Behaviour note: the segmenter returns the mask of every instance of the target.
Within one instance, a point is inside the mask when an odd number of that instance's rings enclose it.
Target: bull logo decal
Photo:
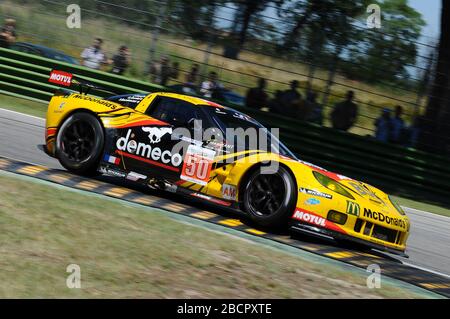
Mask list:
[[[162,137],[166,134],[172,134],[172,128],[166,127],[161,128],[155,127],[142,127],[142,130],[147,133],[148,133],[148,137],[151,144],[160,142]]]

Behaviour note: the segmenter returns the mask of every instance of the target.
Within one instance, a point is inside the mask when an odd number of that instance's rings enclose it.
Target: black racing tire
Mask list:
[[[297,192],[295,180],[287,169],[280,165],[276,172],[268,174],[262,174],[260,169],[256,169],[253,173],[250,174],[243,187],[243,208],[253,222],[260,226],[276,228],[286,226],[290,217],[294,212],[297,199]]]
[[[72,172],[77,174],[91,176],[96,174],[101,155],[102,155],[104,144],[104,131],[102,126],[98,119],[92,114],[84,112],[80,112],[72,115],[67,118],[59,128],[56,140],[56,156],[63,167]]]

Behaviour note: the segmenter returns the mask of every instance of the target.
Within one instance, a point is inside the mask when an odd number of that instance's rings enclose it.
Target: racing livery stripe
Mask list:
[[[223,106],[217,103],[210,101],[206,100],[204,101],[208,104],[207,105],[219,108],[224,108]]]
[[[192,193],[191,195],[195,197],[197,197],[223,206],[231,206],[231,203],[226,201],[221,200],[210,196],[198,193]]]
[[[119,129],[132,127],[139,126],[150,125],[154,125],[163,126],[168,125],[168,123],[155,119],[150,119],[146,120],[143,120],[125,124],[117,126],[110,126]]]
[[[48,128],[47,131],[47,136],[50,136],[55,134],[56,132],[56,128]]]
[[[109,114],[117,112],[126,110],[126,108],[124,107],[120,108],[117,108],[113,110],[99,112],[98,115]],[[129,113],[124,113],[126,114],[133,113],[131,112],[127,112]]]
[[[127,157],[144,162],[148,163],[149,164],[161,167],[175,172],[179,172],[179,168],[177,168],[161,163],[145,158],[132,154],[126,153],[122,151],[118,150],[116,150],[116,153],[119,155]]]
[[[243,158],[247,157],[260,153],[260,151],[251,151],[247,153],[239,155],[231,155],[225,158],[221,159],[222,160],[225,162],[219,163],[216,162],[214,167],[212,168],[215,169],[221,168],[224,166],[231,164],[229,161],[231,157],[232,158],[234,162]]]

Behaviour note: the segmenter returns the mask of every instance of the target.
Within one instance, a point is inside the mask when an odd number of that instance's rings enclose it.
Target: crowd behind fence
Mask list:
[[[408,86],[380,81],[371,85],[348,80],[338,70],[332,75],[331,64],[318,64],[313,60],[284,61],[269,54],[262,55],[260,51],[252,47],[252,39],[242,48],[239,60],[233,61],[223,57],[221,35],[204,42],[191,40],[186,32],[179,27],[167,8],[152,12],[98,0],[94,1],[105,6],[114,6],[124,10],[130,10],[155,17],[155,24],[129,20],[122,17],[92,10],[82,10],[84,26],[80,29],[61,28],[58,32],[64,36],[53,42],[51,36],[43,31],[49,18],[63,25],[67,17],[64,10],[70,2],[43,0],[47,5],[51,3],[53,10],[45,10],[41,7],[14,2],[14,6],[30,10],[34,19],[24,20],[8,12],[0,12],[0,16],[5,22],[1,34],[7,34],[11,19],[17,19],[17,25],[13,25],[14,41],[19,41],[23,38],[32,43],[51,43],[52,48],[69,51],[85,66],[131,77],[135,76],[187,93],[197,94],[220,100],[229,99],[233,102],[298,119],[374,137],[381,141],[415,147],[421,126],[421,113],[423,109],[423,97],[427,92],[426,88],[430,80],[435,58],[433,54],[427,55],[417,54],[425,63],[407,66],[419,70],[408,80],[419,85]],[[107,35],[102,37],[91,32],[103,18],[104,23],[98,33]],[[81,41],[73,42],[66,40],[64,35],[71,36],[76,32]],[[431,53],[437,48],[433,45],[417,42],[416,46],[428,48]],[[219,15],[216,10],[212,19],[225,21],[230,19]],[[358,64],[358,68],[363,72],[376,66]],[[104,48],[103,43],[115,42],[116,48]],[[146,0],[165,7],[166,1]],[[117,39],[117,28],[121,28],[121,39]],[[273,16],[261,15],[265,19],[278,19]],[[259,57],[267,57],[271,61],[259,61]],[[116,39],[109,39],[107,34],[114,34]],[[349,52],[358,51],[358,48],[348,48]],[[133,64],[139,66],[137,71],[133,70]],[[420,77],[420,72],[429,75]],[[221,5],[231,9],[235,7]]]

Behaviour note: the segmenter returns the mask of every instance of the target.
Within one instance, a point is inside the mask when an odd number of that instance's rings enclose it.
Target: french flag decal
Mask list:
[[[105,154],[103,159],[104,161],[112,164],[119,165],[120,163],[120,158],[116,157],[106,154]]]

